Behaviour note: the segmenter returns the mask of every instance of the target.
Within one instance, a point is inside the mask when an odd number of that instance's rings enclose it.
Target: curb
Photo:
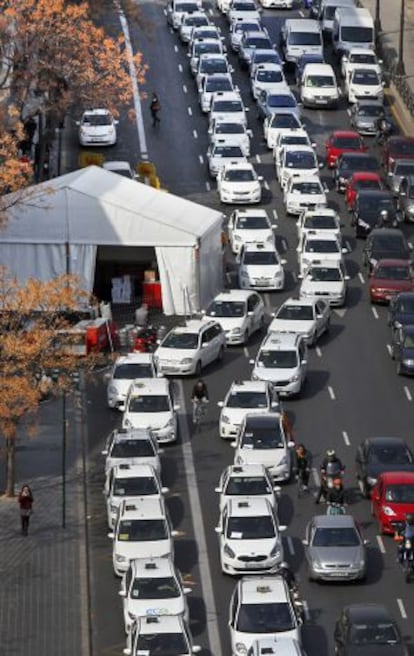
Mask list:
[[[406,136],[414,136],[414,126],[413,117],[406,106],[393,82],[390,85],[385,91],[385,95],[392,114],[402,134]]]

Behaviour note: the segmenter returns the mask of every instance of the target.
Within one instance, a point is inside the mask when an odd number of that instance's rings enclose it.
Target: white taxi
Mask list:
[[[322,261],[340,264],[343,262],[343,255],[347,252],[347,248],[341,246],[341,241],[335,234],[326,230],[322,231],[314,231],[310,230],[303,239],[302,244],[297,249],[300,275],[304,274],[312,264]]]
[[[366,48],[353,47],[352,49],[341,58],[341,76],[346,79],[353,68],[361,68],[373,70],[380,76],[382,76],[382,61],[378,59],[374,50]]]
[[[238,274],[240,289],[253,289],[261,291],[283,290],[285,282],[285,276],[284,267],[286,260],[281,258],[274,244],[269,243],[253,242],[243,246],[238,256],[237,260],[239,264]]]
[[[233,51],[237,53],[240,47],[241,40],[245,32],[259,31],[262,30],[268,37],[268,32],[263,26],[260,19],[247,19],[243,17],[242,18],[238,18],[232,21],[230,25],[229,30],[230,44]]]
[[[193,644],[192,638],[187,623],[182,616],[176,615],[153,615],[139,618],[133,624],[127,636],[127,646],[122,652],[127,656],[152,656],[166,654],[169,656],[192,656],[201,651],[201,646]]]
[[[247,127],[247,117],[246,112],[249,110],[243,104],[240,94],[236,91],[219,91],[213,95],[210,108],[209,117],[209,126],[211,126],[213,120],[218,119],[222,121],[240,122]]]
[[[234,162],[230,162],[221,169],[217,176],[217,190],[221,204],[253,204],[260,203],[262,198],[262,186],[263,176],[258,176],[252,164],[248,162],[240,163]]]
[[[240,145],[238,144],[232,144],[228,141],[223,139],[217,139],[214,143],[209,146],[207,153],[207,157],[209,172],[211,177],[216,178],[222,168],[232,162],[244,163],[248,161]]]
[[[131,385],[127,398],[122,423],[123,427],[128,429],[133,428],[151,428],[159,443],[164,443],[172,442],[176,440],[178,431],[176,411],[181,407],[174,404],[171,393],[169,382],[164,378],[158,378],[145,381],[140,381]]]
[[[266,117],[263,124],[264,136],[269,149],[273,149],[275,145],[278,134],[300,129],[303,127],[301,121],[293,112],[280,110]]]
[[[257,99],[261,92],[265,90],[276,91],[285,90],[287,87],[287,82],[284,74],[282,65],[265,63],[266,64],[260,64],[255,68],[255,72],[251,80],[251,89],[253,97]]]
[[[380,76],[375,70],[357,67],[351,70],[345,80],[345,89],[349,103],[354,103],[359,100],[370,99],[378,100],[382,102],[384,97],[384,88],[382,80]]]
[[[234,439],[239,433],[240,427],[246,414],[256,413],[261,414],[268,412],[280,412],[280,405],[277,394],[270,383],[262,381],[256,381],[248,380],[246,381],[234,381],[231,386],[224,400],[217,404],[221,409],[219,424],[219,433],[221,438],[226,439]]]
[[[321,297],[331,305],[339,307],[344,305],[346,297],[347,287],[347,281],[351,278],[344,273],[344,266],[340,263],[335,263],[322,261],[312,264],[307,270],[302,279],[299,293],[301,298]]]
[[[300,215],[304,210],[308,209],[323,208],[327,206],[327,190],[323,185],[318,175],[305,175],[303,176],[296,176],[288,178],[283,193],[283,199],[287,214],[292,215]]]
[[[261,344],[256,360],[250,361],[254,366],[252,373],[252,380],[263,380],[271,382],[280,396],[290,396],[299,394],[306,380],[308,355],[305,341],[303,337],[295,333],[284,333],[270,332]]]
[[[242,148],[243,154],[249,158],[251,149],[250,144],[250,140],[252,136],[252,131],[246,128],[245,124],[235,121],[231,121],[213,120],[209,129],[208,132],[210,144],[213,145],[218,141],[234,145],[238,145]]]
[[[261,209],[246,209],[234,210],[230,216],[228,223],[228,231],[229,239],[232,251],[235,254],[239,253],[243,245],[260,242],[271,246],[275,246],[275,239],[273,229],[277,227],[273,222],[272,224],[266,210]]]
[[[322,208],[315,210],[305,210],[300,216],[296,224],[298,237],[300,244],[301,244],[304,238],[309,231],[328,231],[336,235],[340,240],[341,236],[341,223],[339,215],[337,211],[331,208]]]
[[[264,303],[260,295],[253,291],[233,289],[234,290],[226,290],[218,294],[212,301],[205,311],[204,315],[206,320],[214,319],[220,323],[225,334],[227,345],[246,344],[250,336],[257,331],[263,329],[264,323]]]
[[[276,513],[267,499],[258,497],[241,497],[237,499],[229,500],[221,513],[218,526],[214,529],[219,537],[220,561],[222,572],[229,575],[263,572],[270,573],[275,571],[283,560],[284,552],[280,533],[285,530],[286,526],[279,526]]]
[[[309,133],[304,129],[299,128],[300,129],[281,131],[277,134],[273,151],[273,156],[275,160],[280,159],[280,154],[284,146],[310,146],[315,149],[316,145],[311,140]]]
[[[275,159],[276,176],[283,190],[286,187],[288,179],[295,176],[305,177],[303,176],[318,176],[322,164],[319,164],[315,151],[311,146],[287,145],[280,149],[280,156]]]
[[[214,94],[220,91],[231,92],[236,90],[233,83],[232,78],[230,74],[217,74],[207,75],[202,78],[200,87],[198,90],[199,103],[203,113],[208,113],[210,110],[212,98]]]
[[[321,299],[301,299],[289,298],[280,306],[268,328],[269,333],[275,332],[280,333],[286,332],[299,334],[303,336],[308,345],[315,345],[319,337],[330,328],[330,308],[328,303]]]
[[[105,379],[108,381],[107,392],[107,404],[109,408],[115,408],[122,411],[124,408],[126,397],[131,383],[136,379],[155,378],[157,376],[152,354],[150,353],[129,353],[118,358],[115,362],[111,372],[105,375]]]
[[[149,428],[127,430],[123,428],[118,429],[114,429],[109,435],[106,441],[105,447],[100,454],[105,455],[105,474],[107,475],[110,470],[118,465],[126,465],[149,464],[160,474],[161,470],[158,443],[155,436]],[[109,491],[109,480],[107,477],[104,490]]]
[[[82,115],[81,119],[77,123],[79,128],[78,132],[79,142],[81,146],[108,146],[115,145],[117,140],[117,131],[116,127],[120,121],[114,119],[110,111],[102,108],[86,110]]]
[[[220,495],[219,504],[220,513],[229,500],[236,500],[242,497],[255,497],[266,498],[269,502],[271,506],[277,510],[277,497],[281,490],[279,486],[274,485],[267,469],[262,464],[251,464],[247,465],[231,465],[225,468],[220,477],[219,485],[214,490]]]
[[[184,43],[189,43],[191,39],[191,35],[194,27],[207,26],[210,24],[209,19],[205,12],[200,10],[201,11],[195,11],[183,14],[178,29],[180,40]]]

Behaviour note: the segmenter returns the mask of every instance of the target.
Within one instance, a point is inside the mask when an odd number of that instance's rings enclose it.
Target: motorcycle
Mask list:
[[[144,353],[151,352],[155,351],[157,344],[157,329],[151,325],[146,327],[141,327],[137,329],[137,333],[135,338],[133,350],[136,352]]]
[[[340,462],[338,460],[333,462],[328,462],[325,469],[321,473],[321,477],[323,481],[326,488],[331,489],[334,487],[334,480],[343,479],[344,471]]]
[[[329,515],[344,515],[346,514],[346,510],[344,506],[339,503],[333,503],[329,502],[327,503],[326,514]]]
[[[398,552],[398,558],[404,573],[406,583],[410,583],[411,579],[414,579],[414,540],[403,536],[405,528],[404,524],[399,524],[396,528],[396,532],[394,538],[395,541],[399,543]]]

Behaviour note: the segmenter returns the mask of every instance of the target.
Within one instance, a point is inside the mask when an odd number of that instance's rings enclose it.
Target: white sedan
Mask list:
[[[198,90],[199,103],[203,113],[209,113],[213,95],[219,91],[233,91],[235,90],[232,79],[231,74],[214,74],[212,75],[208,75],[202,78],[200,87]]]
[[[257,99],[261,92],[265,90],[270,90],[276,92],[282,90],[284,91],[287,87],[287,82],[284,74],[282,65],[265,63],[266,64],[260,64],[255,68],[255,72],[251,80],[251,89],[253,97]]]
[[[343,262],[343,255],[347,253],[347,248],[341,246],[341,240],[336,234],[326,231],[309,231],[304,238],[301,245],[297,249],[300,272],[302,276],[312,264],[322,261],[340,264]]]
[[[353,68],[361,68],[374,70],[379,76],[382,76],[382,60],[378,60],[376,53],[371,49],[354,47],[341,58],[341,76],[346,79]]]
[[[243,104],[240,94],[236,91],[230,92],[225,92],[221,91],[214,94],[211,101],[209,117],[209,127],[211,127],[213,120],[218,119],[224,121],[236,121],[240,122],[247,127],[247,117],[246,112],[249,110]]]
[[[344,273],[344,266],[340,263],[323,262],[311,265],[303,277],[300,288],[300,298],[322,297],[329,302],[330,306],[340,306],[344,305],[346,296],[346,282],[350,277]]]
[[[298,237],[300,244],[302,243],[304,238],[309,231],[328,231],[334,233],[339,239],[341,234],[341,224],[339,215],[336,210],[329,208],[322,208],[315,210],[305,210],[301,215],[296,224]]]
[[[266,468],[262,465],[250,464],[252,465],[233,465],[227,466],[221,474],[219,484],[214,490],[220,495],[219,506],[220,513],[230,499],[236,500],[241,497],[257,497],[266,498],[269,502],[271,506],[277,509],[277,496],[281,489],[279,486],[274,485]]]
[[[260,291],[283,290],[285,282],[285,276],[284,267],[286,260],[281,258],[275,246],[271,244],[256,243],[245,244],[238,257],[239,267],[238,273],[239,277],[239,285],[241,289],[254,289]]]
[[[217,189],[221,203],[228,204],[253,204],[261,202],[262,194],[262,187],[261,183],[263,180],[263,176],[258,176],[252,164],[248,162],[243,163],[231,162],[222,168],[219,172],[217,178]]]
[[[301,177],[293,177],[288,179],[286,186],[283,192],[283,199],[287,214],[292,215],[300,215],[305,209],[322,208],[326,207],[327,203],[326,189],[323,186],[319,176],[305,176]]]
[[[218,140],[210,146],[207,152],[207,157],[210,176],[215,178],[223,167],[232,162],[242,163],[247,162],[245,155],[240,145],[236,144],[231,144],[223,140]]]
[[[300,120],[293,112],[287,111],[278,111],[268,116],[264,121],[263,127],[264,131],[264,135],[268,148],[273,149],[275,145],[277,137],[280,133],[289,132],[303,128]]]
[[[226,341],[228,345],[245,344],[252,334],[262,329],[264,325],[264,303],[260,295],[253,291],[234,289],[232,290],[226,290],[218,294],[203,313],[207,321],[213,319],[221,324],[226,337]]]
[[[330,324],[330,308],[328,303],[324,300],[315,298],[307,299],[301,299],[289,298],[280,306],[273,319],[268,329],[268,333],[275,332],[289,332],[303,335],[308,345],[314,345],[320,336],[325,332],[329,330]]]
[[[318,161],[315,151],[311,146],[303,146],[292,145],[288,146],[284,146],[280,150],[279,155],[275,161],[276,176],[282,188],[286,188],[288,180],[293,177],[318,176],[321,166]]]
[[[106,109],[92,109],[84,112],[80,121],[76,122],[79,128],[78,134],[79,138],[79,142],[81,146],[106,146],[115,145],[117,140],[117,132],[116,127],[120,121],[114,119],[111,113]]]
[[[237,121],[225,121],[217,119],[211,122],[212,123],[208,131],[210,143],[213,145],[219,140],[221,140],[225,143],[235,144],[240,145],[246,158],[250,156],[250,140],[252,136],[251,130],[248,130],[244,124]]]
[[[243,245],[259,242],[273,247],[275,244],[275,239],[273,231],[277,226],[271,222],[265,209],[260,208],[258,209],[246,209],[234,210],[230,216],[228,223],[228,232],[230,244],[233,253],[236,254],[240,251]]]

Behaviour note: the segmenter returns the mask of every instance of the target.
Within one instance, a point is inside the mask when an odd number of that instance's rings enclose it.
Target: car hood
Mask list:
[[[276,385],[278,381],[284,381],[291,380],[298,372],[298,367],[290,368],[275,368],[267,367],[255,366],[254,371],[255,374],[260,380],[274,382]]]
[[[262,408],[230,408],[226,407],[222,409],[222,413],[230,419],[230,423],[238,425],[242,422],[246,414],[260,414],[268,412],[268,408]]]
[[[250,277],[255,278],[260,278],[273,279],[282,269],[281,265],[266,265],[268,266],[260,265],[242,265],[241,270],[245,271]]]
[[[81,126],[81,130],[85,132],[90,136],[103,136],[114,131],[114,127],[111,125],[95,126],[86,124]]]
[[[322,192],[323,193],[317,194],[298,194],[288,193],[286,194],[288,202],[296,202],[296,204],[304,204],[311,205],[326,206],[327,202],[326,194]]]
[[[183,601],[183,597],[176,597],[178,598],[158,599],[149,599],[137,600],[129,598],[128,603],[128,611],[138,617],[153,615],[179,615],[185,613],[185,606]]]
[[[287,457],[287,448],[273,449],[256,449],[244,448],[238,450],[236,457],[240,456],[245,464],[262,464],[266,467],[272,467],[280,465],[283,458]]]
[[[236,192],[247,192],[253,190],[259,186],[259,181],[254,180],[247,182],[232,182],[224,181],[221,183],[221,187]]]
[[[244,324],[246,317],[231,318],[227,317],[207,317],[206,315],[206,320],[210,320],[214,319],[216,321],[220,324],[225,332],[230,331],[237,328],[242,328]]]
[[[321,282],[305,281],[302,283],[301,290],[303,292],[309,292],[311,291],[316,294],[320,295],[325,292],[330,293],[340,293],[343,291],[345,284],[343,281]]]
[[[131,385],[134,381],[133,380],[117,379],[112,379],[109,384],[109,386],[114,388],[116,389],[118,394],[126,395]]]
[[[274,240],[273,232],[269,229],[264,229],[257,230],[251,229],[247,229],[234,232],[234,236],[240,236],[241,240],[245,243],[252,242],[256,242],[267,241],[269,238],[269,242],[271,241],[270,237]]]
[[[117,540],[116,545],[116,554],[121,555],[129,559],[137,558],[149,554],[153,557],[160,557],[171,553],[171,539],[167,538],[167,539],[147,541],[137,542],[139,541],[133,542],[121,541]]]
[[[384,259],[393,259],[410,260],[410,252],[402,252],[396,253],[395,251],[383,250],[378,250],[374,248],[371,252],[370,259],[378,261]]]
[[[309,547],[309,556],[313,561],[317,561],[324,565],[336,565],[340,566],[347,565],[357,566],[364,557],[364,549],[360,546],[355,547]]]
[[[313,328],[315,323],[313,320],[303,321],[296,320],[292,321],[283,320],[275,318],[271,323],[268,331],[287,332],[292,332],[296,333],[301,334],[309,333]]]
[[[344,656],[407,656],[407,652],[404,646],[400,644],[394,645],[365,645],[360,646],[356,645],[348,645],[344,651]]]
[[[186,349],[164,348],[161,347],[156,350],[155,354],[157,358],[162,361],[169,361],[178,362],[186,358],[194,358],[194,349]]]
[[[276,542],[276,538],[274,535],[272,538],[248,539],[242,539],[235,537],[234,539],[230,538],[225,538],[225,541],[237,555],[242,554],[247,554],[251,556],[263,554],[269,554]],[[280,546],[282,550],[281,541]]]
[[[360,126],[372,126],[377,124],[377,117],[368,116],[364,116],[356,115],[355,120],[356,124]]]
[[[126,417],[130,422],[134,428],[144,428],[149,427],[155,429],[163,428],[167,423],[174,415],[169,411],[166,412],[150,413],[136,413],[128,414]]]

